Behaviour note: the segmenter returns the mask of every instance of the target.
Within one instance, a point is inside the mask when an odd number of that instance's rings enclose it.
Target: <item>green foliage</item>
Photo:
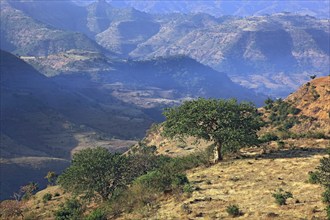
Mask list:
[[[315,79],[316,77],[316,75],[312,75],[311,74],[310,79]]]
[[[328,205],[326,206],[327,220],[330,220],[330,205]]]
[[[44,196],[42,198],[43,202],[45,203],[51,200],[52,198],[52,194],[48,193],[44,194]]]
[[[272,133],[266,133],[259,138],[260,142],[264,143],[272,141],[275,141],[279,139],[278,136]]]
[[[326,187],[326,189],[322,194],[322,201],[327,204],[330,204],[330,188],[328,187]]]
[[[131,151],[128,156],[126,168],[127,177],[126,177],[129,182],[133,181],[136,178],[147,173],[149,171],[154,170],[160,167],[164,164],[168,162],[171,158],[161,155],[155,155],[155,148],[146,146],[140,142],[139,146]]]
[[[226,210],[228,214],[232,216],[233,217],[237,217],[241,215],[242,214],[240,210],[239,209],[238,205],[234,205],[236,204],[227,206]]]
[[[317,168],[318,173],[317,174],[317,175],[319,182],[327,188],[330,188],[330,159],[329,157],[325,157],[320,160],[320,164]]]
[[[156,200],[161,196],[162,192],[160,192],[154,188],[150,188],[141,184],[139,184],[133,183],[130,188],[126,190],[121,192],[121,193],[116,199],[111,201],[110,208],[111,208],[110,213],[113,215],[119,214],[121,212],[131,212],[135,210],[141,210],[145,208],[146,207],[151,207],[156,204]]]
[[[22,198],[23,200],[27,200],[31,198],[30,197],[39,189],[39,187],[38,183],[34,182],[30,182],[30,183],[26,185],[21,187],[19,192],[23,194]]]
[[[274,102],[271,98],[267,98],[264,103],[265,103],[265,107],[263,107],[267,110],[271,109],[273,106]]]
[[[283,132],[279,134],[279,137],[283,138],[281,139],[291,138],[295,139],[306,138],[323,139],[329,139],[330,137],[326,135],[322,132],[317,132],[309,131],[305,133],[295,133],[288,131],[283,131]]]
[[[299,120],[297,116],[296,116],[301,110],[292,106],[291,105],[290,103],[286,102],[281,99],[277,99],[273,104],[272,107],[269,108],[270,112],[269,119],[273,125],[278,126],[280,130],[284,130],[285,131],[289,129],[294,126],[294,125],[299,123]],[[290,118],[289,114],[291,114]]]
[[[137,178],[134,182],[134,184],[139,184],[149,188],[153,188],[160,192],[162,192],[172,190],[181,187],[189,182],[185,174],[181,173],[171,172],[161,172],[165,170],[163,169],[160,170],[152,171],[144,175]]]
[[[116,216],[123,212],[130,212],[136,210],[142,210],[147,207],[149,208],[154,206],[156,199],[164,193],[181,194],[182,192],[191,193],[194,189],[194,187],[190,185],[188,180],[184,172],[188,169],[199,166],[209,164],[209,150],[194,153],[190,155],[182,157],[174,158],[155,156],[149,155],[149,149],[145,149],[142,143],[139,149],[135,149],[131,151],[131,155],[128,155],[129,158],[134,158],[136,162],[132,163],[133,169],[135,164],[146,172],[142,172],[132,171],[136,174],[138,173],[143,175],[135,178],[129,187],[115,190],[112,197],[109,202],[109,214]],[[142,160],[148,160],[151,159],[152,163]]]
[[[183,188],[183,192],[187,193],[191,193],[195,190],[193,186],[188,183],[184,185]]]
[[[85,216],[85,220],[107,220],[106,212],[100,209],[97,209],[93,211],[86,217]]]
[[[54,214],[56,220],[78,220],[82,219],[82,216],[84,209],[82,205],[78,200],[74,198],[74,199],[67,200],[65,203],[60,205],[60,207]]]
[[[285,142],[283,141],[278,140],[277,142],[276,142],[279,149],[280,149],[284,148],[285,144]]]
[[[287,192],[283,191],[284,190],[280,188],[280,189],[276,190],[278,191],[272,194],[272,195],[275,199],[276,203],[279,205],[286,205],[286,200],[289,198],[293,198],[293,196],[291,192]]]
[[[311,88],[311,93],[314,99],[315,100],[316,100],[320,97],[319,93],[314,89],[317,87],[313,86]]]
[[[318,171],[312,172],[313,171],[309,172],[309,175],[308,182],[312,184],[316,184],[319,183],[319,177],[320,173]]]
[[[98,147],[94,149],[85,149],[73,155],[72,163],[70,167],[65,170],[63,174],[58,177],[58,184],[68,191],[78,194],[83,194],[89,198],[97,195],[101,196],[104,200],[108,199],[116,188],[125,186],[128,181],[127,178],[127,158],[118,154],[112,154],[107,149]]]
[[[49,171],[45,177],[44,178],[48,180],[48,182],[52,185],[54,185],[58,176],[54,171]]]
[[[239,103],[235,100],[224,100],[208,99],[198,98],[200,99],[185,102],[180,106],[166,109],[164,113],[166,120],[164,123],[164,128],[163,135],[172,138],[176,137],[182,139],[187,136],[195,136],[195,137],[207,140],[214,141],[217,148],[219,148],[219,156],[220,160],[223,152],[235,152],[243,146],[252,146],[257,145],[258,141],[256,133],[261,128],[261,121],[256,109],[251,103]]]

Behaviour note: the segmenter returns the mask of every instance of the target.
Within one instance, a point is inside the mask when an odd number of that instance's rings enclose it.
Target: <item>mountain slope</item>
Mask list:
[[[119,7],[130,6],[142,11],[153,13],[169,13],[173,12],[184,13],[195,13],[206,12],[215,16],[230,15],[246,16],[257,15],[271,14],[285,11],[288,12],[292,12],[305,15],[306,14],[318,17],[329,18],[329,10],[330,6],[328,1],[287,1],[258,1],[237,1],[233,4],[232,2],[223,0],[221,1],[185,1],[181,0],[171,1],[111,1],[112,4]]]
[[[308,73],[316,72],[325,76],[328,72],[330,46],[329,24],[329,20],[318,20],[312,17],[286,14],[275,14],[277,15],[243,18],[225,18],[216,22],[212,19],[205,17],[193,17],[197,20],[177,18],[163,24],[159,32],[144,43],[139,44],[135,50],[129,54],[136,58],[185,54],[220,71],[227,72],[234,81],[251,88],[261,91],[267,91],[273,94],[283,96],[287,95],[289,90],[297,89],[298,85],[307,80]],[[201,21],[203,25],[198,25],[197,21]]]
[[[77,5],[70,1],[44,1],[32,0],[28,1],[20,0],[6,0],[10,5],[12,7],[23,12],[27,16],[31,17],[36,20],[54,28],[74,32],[79,32],[89,35],[91,34],[86,25],[86,21],[87,13],[85,7],[81,7]]]
[[[265,97],[234,83],[223,73],[218,72],[211,68],[201,64],[194,60],[185,56],[163,57],[143,61],[121,60],[112,60],[96,53],[84,53],[77,51],[68,51],[70,52],[44,57],[23,57],[26,61],[30,63],[46,75],[52,76],[56,75],[55,80],[60,80],[60,83],[70,84],[70,82],[78,82],[83,79],[86,84],[89,79],[89,87],[95,87],[97,84],[99,89],[104,91],[127,103],[132,103],[144,108],[162,107],[169,104],[178,103],[185,99],[200,97],[229,98],[236,98],[240,100],[254,101],[257,105],[261,105]]]
[[[105,50],[96,43],[84,35],[76,32],[60,30],[36,20],[28,16],[21,11],[14,8],[6,1],[1,1],[1,48],[21,55],[46,55],[60,52],[72,49],[77,49],[91,51],[96,51],[100,52]]]
[[[36,55],[45,55],[75,49],[104,52],[97,43],[118,56],[125,58],[129,57],[141,60],[162,56],[184,55],[189,56],[204,64],[212,67],[219,71],[228,73],[232,80],[246,87],[277,97],[284,97],[308,80],[308,76],[313,74],[324,75],[328,74],[330,42],[329,20],[316,18],[306,15],[291,14],[287,12],[262,16],[238,17],[229,16],[215,17],[205,14],[182,14],[152,15],[130,8],[118,8],[114,7],[118,2],[109,3],[103,0],[98,1],[86,6],[75,6],[72,2],[66,1],[48,3],[37,1],[7,1],[2,1],[1,37],[2,47],[14,53]],[[275,1],[266,5],[266,3],[258,3],[253,10],[246,7],[252,2],[241,2],[237,5],[227,2],[217,2],[195,3],[201,6],[218,4],[225,9],[237,10],[249,14],[256,14],[248,11],[271,10],[278,11],[295,6],[304,5],[300,8],[320,8],[325,2],[319,2],[314,4],[294,2],[283,4]],[[135,3],[136,4],[172,4],[160,2]],[[187,5],[186,1],[172,3],[175,5]],[[92,41],[80,33],[86,34],[97,42]],[[62,7],[65,15],[59,12]],[[68,30],[81,32],[77,33],[68,32]],[[67,30],[60,32],[59,28]],[[194,4],[188,6],[193,8]]]
[[[326,76],[328,77],[323,77],[317,78],[299,88],[299,90],[292,94],[288,96],[286,100],[296,107],[302,110],[299,114],[304,115],[311,117],[317,118],[319,120],[330,120],[330,76]]]
[[[123,103],[95,88],[84,87],[83,80],[74,82],[77,88],[69,88],[64,85],[59,85],[53,80],[42,75],[25,62],[2,50],[0,56],[1,66],[1,149],[1,199],[9,197],[23,185],[34,180],[39,182],[41,187],[47,186],[44,178],[46,171],[53,170],[60,173],[67,165],[72,153],[77,150],[88,147],[103,146],[112,151],[123,151],[136,142],[132,141],[118,140],[113,138],[131,139],[143,136],[145,130],[149,127],[153,120],[137,107]],[[21,178],[15,178],[7,173],[14,173]],[[83,92],[92,94],[87,97]]]

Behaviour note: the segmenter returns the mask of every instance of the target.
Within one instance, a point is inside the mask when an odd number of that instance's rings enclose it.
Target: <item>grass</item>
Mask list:
[[[266,219],[270,216],[277,216],[276,219],[290,219],[316,218],[324,219],[326,215],[324,210],[325,206],[322,202],[321,195],[323,191],[322,186],[308,183],[308,172],[314,170],[319,164],[319,160],[323,157],[323,153],[308,155],[300,155],[298,148],[296,157],[287,157],[285,151],[278,151],[273,158],[269,155],[263,158],[257,159],[251,158],[240,160],[236,160],[226,161],[207,168],[199,167],[188,171],[188,179],[193,186],[200,189],[192,192],[190,197],[178,199],[170,198],[163,200],[159,205],[159,210],[149,219],[184,219],[193,218],[202,211],[204,219],[229,219],[226,207],[232,204],[239,204],[240,209],[244,210],[244,214],[238,219]],[[295,199],[287,199],[285,208],[280,208],[274,201],[272,194],[274,190],[282,187],[294,195]],[[184,204],[189,204],[189,212],[183,212],[182,207],[188,206]],[[231,181],[233,176],[237,177],[241,181]],[[321,144],[320,148],[325,148],[325,144]],[[313,212],[314,208],[318,207],[317,212]],[[213,184],[207,184],[210,180]],[[133,217],[128,215],[127,218]]]
[[[260,154],[261,149],[244,149],[244,154],[249,155],[243,159],[234,160],[228,159],[223,162],[209,167],[201,166],[192,168],[186,172],[190,184],[184,186],[184,193],[179,196],[175,196],[164,193],[148,192],[140,193],[141,188],[132,188],[127,198],[131,198],[131,213],[126,213],[120,216],[116,216],[116,219],[207,219],[231,219],[226,208],[233,204],[239,204],[239,210],[245,211],[237,219],[268,219],[275,215],[277,219],[309,219],[313,218],[326,219],[326,205],[322,201],[323,187],[318,184],[312,184],[308,182],[309,172],[314,170],[319,165],[319,161],[324,155],[325,149],[330,141],[326,140],[317,142],[313,141],[314,145],[310,149],[305,146],[313,142],[304,139],[295,141],[295,149],[291,150],[288,156],[288,150],[284,149],[265,154]],[[29,202],[29,206],[36,216],[52,215],[52,210],[56,210],[59,204],[65,201],[67,194],[65,194],[55,186],[36,194],[34,199]],[[284,207],[276,204],[272,195],[277,188],[282,188],[294,195],[294,199],[288,198]],[[53,196],[57,191],[61,195],[56,197],[44,204],[42,200],[43,195],[50,192]],[[120,207],[112,207],[114,212]],[[139,198],[133,195],[145,195]],[[99,204],[94,204],[93,208],[97,208]],[[137,204],[149,204],[144,207]],[[312,148],[320,150],[311,151]]]

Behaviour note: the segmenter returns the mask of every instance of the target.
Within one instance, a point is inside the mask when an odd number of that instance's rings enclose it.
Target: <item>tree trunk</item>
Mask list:
[[[216,142],[215,145],[213,152],[213,163],[217,163],[223,159],[222,157],[221,148],[222,148],[222,144],[220,142]]]

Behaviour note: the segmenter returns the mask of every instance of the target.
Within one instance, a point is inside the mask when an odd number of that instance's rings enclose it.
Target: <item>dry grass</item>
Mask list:
[[[325,148],[330,145],[328,140],[309,140],[308,139],[295,141],[295,145],[278,151],[270,150],[270,153],[258,155],[259,150],[255,149],[245,151],[251,156],[246,159],[234,160],[228,160],[208,168],[200,168],[194,169],[188,172],[188,177],[190,181],[198,190],[194,191],[190,197],[184,196],[180,198],[168,197],[160,201],[159,208],[155,211],[144,216],[140,214],[132,214],[121,217],[124,219],[232,219],[226,212],[226,207],[232,204],[237,204],[243,213],[238,219],[293,219],[325,219],[326,214],[324,210],[325,206],[321,201],[321,194],[323,190],[321,186],[308,183],[308,172],[314,170],[318,165],[320,159],[324,156]],[[272,194],[278,187],[293,194],[293,199],[288,199],[286,206],[280,206],[276,204]]]
[[[226,211],[226,207],[236,203],[244,214],[236,219],[281,219],[285,220],[304,219],[325,219],[326,214],[324,210],[325,206],[321,201],[321,194],[323,190],[321,186],[308,183],[308,172],[314,170],[318,165],[320,160],[325,154],[325,149],[330,146],[329,140],[301,139],[299,140],[286,140],[286,146],[279,150],[274,144],[270,144],[266,151],[255,148],[242,150],[245,159],[228,159],[220,163],[207,168],[201,167],[188,171],[187,175],[192,185],[197,188],[192,194],[179,196],[165,195],[158,200],[158,204],[138,210],[132,213],[123,215],[118,219],[232,219]],[[53,213],[58,207],[71,194],[66,194],[57,186],[52,186],[36,194],[26,205],[29,208],[25,210],[24,215],[35,217],[32,219],[54,219]],[[272,194],[278,187],[293,194],[293,199],[288,199],[286,206],[280,206],[276,204]],[[54,197],[45,204],[41,199],[45,193],[55,194],[57,192],[61,193],[59,197]]]

